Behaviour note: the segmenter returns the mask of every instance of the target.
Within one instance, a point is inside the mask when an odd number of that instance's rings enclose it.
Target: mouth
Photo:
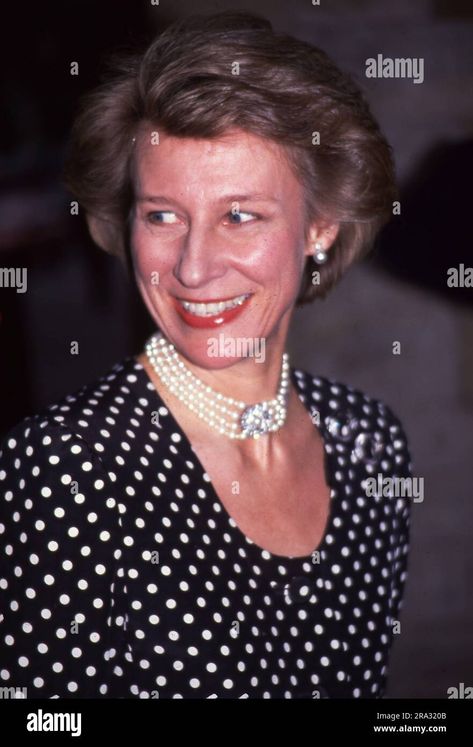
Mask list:
[[[178,301],[187,312],[200,317],[207,317],[214,316],[223,312],[240,306],[249,298],[250,294],[248,293],[228,299],[215,301],[203,301],[195,302],[187,301],[184,299],[177,299]]]
[[[201,328],[210,328],[220,326],[229,322],[236,318],[243,310],[247,305],[252,293],[248,293],[226,299],[208,300],[195,302],[179,298],[173,298],[174,305],[179,315],[189,326]]]

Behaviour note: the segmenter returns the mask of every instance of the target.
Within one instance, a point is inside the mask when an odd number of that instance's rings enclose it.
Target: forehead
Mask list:
[[[159,132],[159,143],[151,125],[142,128],[136,140],[133,168],[133,180],[139,192],[160,189],[160,194],[165,186],[167,191],[175,187],[194,194],[198,191],[218,192],[222,185],[235,187],[236,191],[251,190],[268,190],[281,195],[287,191],[293,191],[297,182],[283,148],[272,141],[241,130],[232,130],[217,138],[200,138],[178,137]]]

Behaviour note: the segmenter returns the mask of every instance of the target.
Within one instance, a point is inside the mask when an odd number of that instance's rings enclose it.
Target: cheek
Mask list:
[[[158,252],[155,241],[144,228],[139,227],[132,229],[130,238],[131,244],[131,249],[135,271],[144,281],[148,278],[152,277],[152,273],[158,272],[162,275],[166,267],[166,256],[170,256],[170,253]]]
[[[254,271],[261,278],[262,282],[275,281],[282,286],[290,285],[299,282],[304,262],[303,246],[295,240],[294,233],[287,230],[275,231],[265,237],[260,249],[254,254],[252,263]]]
[[[133,225],[130,235],[131,252],[136,270],[141,272],[144,267],[149,263],[151,255],[149,244],[142,229]]]

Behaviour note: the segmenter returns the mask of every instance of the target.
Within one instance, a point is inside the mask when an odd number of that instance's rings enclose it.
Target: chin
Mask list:
[[[182,356],[195,365],[206,370],[219,370],[227,368],[241,360],[252,357],[251,353],[260,353],[261,347],[265,347],[265,338],[259,335],[253,335],[251,331],[244,331],[227,328],[213,330],[201,329],[178,330],[163,326],[161,330]]]
[[[268,300],[262,309],[263,305],[258,293],[250,293],[247,300],[232,309],[209,315],[204,308],[191,311],[182,307],[174,296],[162,290],[154,304],[149,297],[145,297],[149,312],[160,330],[186,360],[200,368],[208,370],[223,370],[242,360],[252,360],[262,364],[266,359],[266,351],[269,339],[274,337],[279,326],[278,321],[274,321],[274,308],[270,309],[274,325],[272,326],[267,317],[262,324],[264,307],[268,311]],[[269,334],[265,333],[268,328],[272,330]],[[284,308],[280,314],[284,316]]]

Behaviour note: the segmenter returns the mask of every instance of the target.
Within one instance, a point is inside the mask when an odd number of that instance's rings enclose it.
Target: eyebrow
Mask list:
[[[267,195],[263,193],[250,193],[246,194],[238,194],[224,195],[218,198],[216,202],[218,203],[237,202],[242,202],[251,200],[255,200],[268,202],[279,203],[280,200],[270,195]],[[172,199],[165,196],[157,195],[145,195],[137,198],[137,202],[159,202],[179,205],[178,201]]]

